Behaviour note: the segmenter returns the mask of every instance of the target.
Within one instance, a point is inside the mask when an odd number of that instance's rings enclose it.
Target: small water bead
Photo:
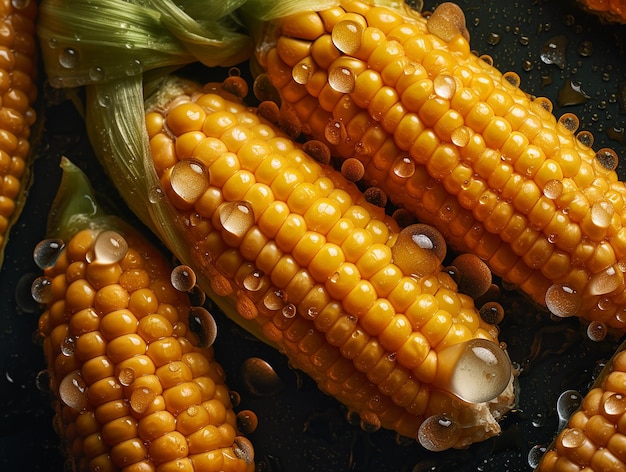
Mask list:
[[[352,20],[341,20],[333,28],[331,34],[331,38],[334,45],[343,53],[350,55],[357,53],[361,46],[363,27],[360,23]]]
[[[60,51],[58,56],[59,64],[64,68],[68,69],[72,69],[78,66],[80,59],[80,54],[78,50],[70,47],[66,47]]]
[[[440,232],[433,227],[423,224],[414,224],[403,229],[399,234],[394,244],[391,249],[394,264],[398,266],[405,274],[414,276],[419,278],[432,273],[438,269],[444,259],[447,249],[445,241]]]
[[[61,253],[65,245],[64,240],[52,238],[43,240],[36,245],[33,252],[33,260],[38,267],[43,270],[53,266]]]
[[[189,326],[191,330],[199,336],[199,340],[198,347],[205,348],[212,346],[217,336],[217,331],[218,329],[216,321],[209,311],[203,307],[198,306],[196,307],[191,307],[189,314]]]
[[[128,251],[128,244],[124,237],[116,231],[107,230],[105,231],[101,231],[97,236],[91,251],[88,252],[86,258],[88,263],[103,264],[113,264],[118,262],[124,258]]]
[[[310,320],[314,320],[319,314],[319,310],[316,306],[312,306],[307,308],[307,310],[303,313],[305,318],[306,318]]]
[[[49,277],[45,276],[40,276],[35,279],[32,283],[31,288],[31,294],[34,301],[44,304],[49,302],[52,298],[52,281]]]
[[[604,340],[607,334],[607,327],[605,323],[597,321],[593,321],[588,325],[587,330],[587,334],[590,340],[597,342]]]
[[[313,75],[315,71],[315,66],[313,62],[310,58],[306,58],[295,65],[292,69],[292,77],[295,82],[302,85],[306,85]]]
[[[435,415],[427,418],[420,426],[418,430],[417,439],[421,446],[430,451],[437,452],[446,450],[454,446],[461,436],[462,430],[460,426],[454,421],[442,415]]]
[[[61,401],[68,406],[78,411],[83,411],[88,406],[89,402],[87,394],[87,386],[82,377],[79,370],[75,370],[64,377],[59,384],[59,396]]]
[[[251,442],[246,438],[242,436],[237,436],[234,438],[233,451],[236,457],[242,460],[247,464],[252,464],[254,461],[254,448]]]
[[[101,82],[105,77],[105,73],[103,68],[101,67],[94,67],[89,70],[89,79],[94,82]]]
[[[285,303],[283,299],[283,292],[280,290],[271,290],[263,297],[263,304],[268,310],[273,311],[281,310],[284,307]]]
[[[242,366],[242,378],[249,392],[257,396],[270,396],[276,394],[284,388],[284,384],[271,365],[263,359],[257,357],[253,357],[245,360]]]
[[[599,296],[608,294],[616,290],[621,287],[624,281],[624,276],[619,267],[611,266],[605,270],[591,276],[587,285],[587,290],[590,295],[597,295]]]
[[[501,39],[501,35],[497,33],[491,31],[487,39],[487,44],[494,46],[500,43]]]
[[[450,138],[453,144],[459,147],[465,147],[468,143],[471,137],[472,132],[470,128],[466,126],[461,126],[452,131]]]
[[[567,64],[566,52],[568,41],[567,35],[559,35],[549,39],[542,45],[540,55],[541,60],[546,64],[553,64],[563,70]]]
[[[599,164],[604,168],[613,172],[617,167],[619,163],[619,159],[617,153],[613,149],[609,148],[603,148],[598,150],[596,154],[596,158]]]
[[[434,384],[449,391],[463,400],[472,403],[480,403],[490,401],[496,398],[506,389],[510,382],[512,369],[510,359],[504,350],[495,342],[484,339],[472,339],[465,342],[445,348],[439,354],[439,364],[447,367],[437,372],[437,378]]]
[[[456,92],[457,88],[457,83],[455,77],[449,74],[440,74],[433,79],[433,86],[435,94],[441,98],[447,100],[451,100]]]
[[[253,209],[250,203],[243,201],[227,202],[223,203],[218,207],[217,212],[219,216],[220,225],[221,224],[228,242],[229,238],[235,239],[235,244],[241,240],[248,232],[254,224],[255,220]]]
[[[579,447],[583,445],[585,441],[585,434],[583,430],[579,428],[566,428],[562,433],[560,437],[560,442],[563,447],[568,449],[575,448]]]
[[[67,357],[71,356],[74,354],[75,350],[75,345],[76,341],[74,337],[70,336],[66,336],[62,341],[60,347],[61,354]]]
[[[576,135],[577,140],[582,144],[587,147],[591,148],[593,146],[594,140],[594,135],[590,131],[585,130],[578,132]]]
[[[568,131],[572,133],[576,133],[580,125],[580,121],[578,117],[573,113],[565,113],[559,118],[558,122],[565,127]]]
[[[566,390],[560,394],[557,400],[556,408],[559,421],[559,431],[566,425],[570,417],[579,407],[582,401],[582,396],[577,390]]]
[[[556,316],[562,318],[576,315],[581,306],[582,298],[580,294],[573,288],[565,284],[554,284],[547,289],[545,297],[546,306],[551,313]]]
[[[264,273],[259,270],[254,270],[249,274],[245,277],[242,283],[245,289],[249,291],[254,292],[258,291],[263,285],[263,281]]]
[[[563,189],[563,183],[559,180],[555,179],[551,179],[545,183],[543,190],[544,195],[549,199],[554,200],[560,197],[562,193]]]
[[[179,291],[184,292],[188,292],[192,290],[196,285],[197,279],[196,275],[193,269],[186,265],[179,265],[173,269],[170,276],[172,285]]]
[[[343,143],[347,138],[347,132],[341,120],[335,120],[331,119],[326,125],[324,131],[325,138],[329,143],[333,145],[337,145]]]
[[[504,309],[499,303],[495,302],[488,302],[481,307],[479,311],[481,318],[487,323],[496,325],[502,322],[505,316]]]
[[[356,77],[354,72],[349,67],[341,66],[340,67],[336,67],[330,70],[328,74],[328,82],[331,88],[337,92],[342,93],[350,93],[354,91]]]
[[[134,369],[129,367],[125,367],[120,370],[118,376],[118,380],[121,385],[125,387],[132,385],[136,378]]]
[[[258,425],[258,417],[253,411],[249,410],[241,410],[236,416],[237,429],[246,435],[253,433],[257,429]]]
[[[297,309],[295,305],[291,303],[287,303],[283,308],[282,307],[281,314],[284,318],[291,319],[295,317],[297,313]]]
[[[150,406],[157,396],[156,392],[146,387],[142,387],[134,390],[131,394],[129,403],[132,410],[138,414],[142,414],[146,412]]]
[[[388,199],[387,195],[384,190],[378,187],[370,187],[365,190],[364,195],[365,200],[371,204],[383,208],[387,205]]]
[[[171,187],[175,194],[186,203],[193,204],[202,196],[209,186],[209,177],[203,165],[193,160],[183,160],[178,162],[172,167],[170,179]]]
[[[392,166],[392,170],[393,174],[402,179],[407,179],[411,177],[415,172],[415,164],[413,160],[408,156],[397,157]]]
[[[508,71],[503,74],[503,78],[505,82],[516,88],[520,86],[521,84],[521,80],[520,76],[516,73],[512,71]]]

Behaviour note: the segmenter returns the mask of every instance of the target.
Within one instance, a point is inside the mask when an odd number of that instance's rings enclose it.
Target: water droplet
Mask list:
[[[461,126],[452,131],[451,135],[451,139],[452,143],[459,147],[463,147],[467,145],[470,139],[471,135],[471,129],[466,126]]]
[[[440,74],[434,78],[433,83],[434,91],[436,95],[443,99],[447,100],[451,100],[456,92],[457,86],[456,80],[453,75],[445,74]]]
[[[26,273],[19,278],[15,286],[14,294],[16,306],[21,313],[36,313],[40,312],[40,308],[39,303],[33,298],[32,291],[33,282],[37,277],[37,275],[33,273]]]
[[[11,0],[11,4],[15,9],[20,10],[27,8],[30,4],[30,0]]]
[[[45,239],[37,244],[33,252],[33,258],[36,265],[43,270],[53,266],[64,248],[64,242],[60,239]]]
[[[566,56],[566,52],[568,41],[567,35],[559,35],[551,38],[542,45],[540,56],[541,60],[546,64],[553,64],[561,69],[565,68],[567,63]]]
[[[621,415],[626,411],[626,396],[622,394],[616,393],[609,396],[604,402],[601,407],[604,411],[604,413],[610,416]]]
[[[512,71],[508,71],[503,74],[503,78],[506,82],[514,87],[519,87],[521,84],[521,80],[520,76],[516,73]]]
[[[309,81],[315,71],[315,66],[311,60],[307,58],[307,59],[300,62],[295,65],[292,69],[292,77],[295,82],[299,84],[304,85]]]
[[[363,163],[359,159],[351,157],[344,160],[341,166],[341,172],[344,177],[348,180],[352,182],[356,182],[360,181],[363,177],[365,173],[365,168]]]
[[[276,394],[284,388],[284,384],[272,367],[269,363],[262,359],[257,357],[253,357],[245,360],[242,366],[242,373],[243,381],[250,393],[259,396],[270,396]]]
[[[583,431],[579,428],[569,428],[564,430],[560,438],[561,445],[565,448],[575,448],[579,447],[583,445],[585,441],[585,435]]]
[[[199,340],[198,347],[205,348],[210,347],[214,342],[217,336],[217,324],[210,312],[203,307],[197,306],[199,307],[192,307],[189,312],[189,326],[191,330],[199,336]]]
[[[176,163],[172,168],[170,179],[171,187],[175,194],[185,202],[191,204],[195,203],[204,193],[209,188],[209,177],[203,165],[193,160],[183,160]]]
[[[587,102],[590,98],[588,94],[582,90],[582,86],[580,83],[576,83],[571,80],[566,80],[563,86],[559,90],[557,94],[557,103],[559,107],[583,104]]]
[[[47,369],[44,369],[39,371],[36,375],[35,380],[35,384],[38,390],[45,393],[50,393],[50,377],[49,373]]]
[[[381,427],[381,421],[377,414],[371,411],[362,411],[360,414],[360,426],[363,431],[370,432],[374,432],[378,431]]]
[[[330,70],[328,74],[328,82],[331,88],[337,92],[344,93],[350,93],[354,91],[355,83],[355,74],[349,67],[341,66],[340,67],[336,67]]]
[[[268,310],[272,311],[276,311],[281,309],[284,307],[285,303],[283,299],[284,293],[280,290],[271,290],[263,297],[263,304]]]
[[[591,276],[587,285],[587,291],[592,295],[605,295],[612,292],[621,287],[624,279],[623,273],[618,268],[617,270],[613,265],[605,270]]]
[[[142,387],[134,390],[131,394],[129,403],[132,410],[138,414],[142,414],[146,412],[156,397],[157,395],[154,391],[146,387]]]
[[[580,393],[574,390],[567,390],[562,392],[558,398],[556,407],[559,420],[559,431],[566,425],[570,417],[579,407],[582,401],[582,397]]]
[[[398,157],[394,162],[392,166],[392,170],[395,175],[401,178],[406,179],[410,178],[415,172],[415,164],[413,160],[408,156],[404,156],[402,157]]]
[[[546,306],[551,313],[559,317],[568,317],[576,315],[582,303],[582,298],[576,290],[565,284],[554,284],[547,289],[545,297]]]
[[[89,402],[87,394],[87,386],[82,377],[79,370],[75,370],[64,377],[59,384],[59,394],[60,400],[68,406],[78,411],[83,411],[88,406]]]
[[[258,291],[263,285],[263,281],[264,273],[259,270],[254,270],[244,278],[243,283],[244,288],[249,291],[254,292]]]
[[[315,319],[318,316],[319,312],[318,308],[314,306],[310,306],[312,307],[308,307],[304,315],[305,315],[305,317],[311,320]]]
[[[333,44],[343,53],[351,55],[357,53],[361,46],[361,40],[363,29],[362,25],[356,21],[348,20],[341,20],[332,28],[331,36]]]
[[[617,168],[619,161],[618,155],[613,149],[609,148],[603,148],[598,150],[596,154],[596,158],[598,162],[603,168],[608,170],[613,171]]]
[[[392,248],[393,262],[407,275],[411,275],[420,278],[437,270],[446,254],[447,247],[443,236],[434,228],[430,226],[422,224],[414,224],[403,229],[399,234]]]
[[[118,380],[121,385],[126,387],[131,385],[135,380],[135,370],[129,367],[125,367],[120,370],[118,377]]]
[[[248,435],[252,433],[257,429],[258,425],[258,417],[253,411],[249,410],[241,410],[236,416],[237,429],[243,433],[243,434]]]
[[[114,231],[108,230],[99,233],[94,243],[93,248],[94,259],[93,262],[101,264],[110,264],[118,262],[125,257],[128,251],[128,244],[125,238],[120,234]]]
[[[46,276],[41,276],[32,281],[31,292],[32,298],[38,303],[44,304],[49,302],[52,298],[52,282],[50,278]]]
[[[60,347],[61,354],[67,357],[71,356],[74,354],[75,348],[75,338],[71,336],[66,336],[62,341]]]
[[[224,231],[223,236],[236,244],[245,236],[255,223],[255,218],[252,206],[247,202],[241,200],[236,202],[225,202],[220,205],[217,210],[220,222]]]
[[[102,67],[94,67],[89,70],[89,77],[91,81],[98,82],[103,81],[105,77],[105,73]]]
[[[484,339],[474,339],[445,348],[439,354],[439,362],[450,367],[439,374],[444,377],[437,379],[436,384],[441,386],[465,401],[472,403],[480,403],[490,401],[498,397],[510,383],[511,373],[511,363],[506,353],[497,343]]]
[[[428,31],[444,41],[451,41],[461,34],[467,39],[468,35],[466,24],[465,15],[462,9],[457,5],[451,2],[444,2],[436,8],[427,20],[427,25]]]
[[[499,303],[495,302],[488,302],[481,307],[479,311],[481,318],[486,322],[490,324],[497,324],[501,323],[504,318],[504,309]]]
[[[452,448],[460,437],[462,429],[455,421],[447,418],[443,415],[436,415],[429,417],[420,425],[417,436],[418,441],[422,447],[430,451],[437,452]]]
[[[548,198],[553,200],[558,198],[561,196],[563,189],[563,185],[561,181],[556,179],[551,179],[545,183],[543,190],[544,195]]]
[[[174,287],[179,291],[184,292],[188,292],[192,290],[196,285],[197,278],[195,273],[193,269],[186,265],[179,265],[172,270],[171,275],[171,282]]]
[[[590,148],[592,147],[594,142],[594,138],[593,134],[589,131],[583,130],[576,134],[576,137],[580,143]]]
[[[497,33],[491,31],[487,39],[487,43],[493,46],[498,45],[501,39],[501,35]]]
[[[76,67],[79,63],[80,59],[80,54],[75,48],[67,47],[60,51],[58,56],[59,64],[64,68],[68,69],[72,69]]]
[[[238,436],[234,438],[233,451],[236,457],[242,460],[247,464],[252,464],[254,460],[254,449],[252,443],[246,438],[242,436]]]
[[[341,120],[329,120],[324,129],[325,138],[327,142],[333,145],[338,145],[345,141],[347,137],[347,132]]]
[[[604,340],[607,334],[607,327],[605,323],[597,321],[593,321],[588,325],[587,330],[587,334],[590,340],[597,342]]]
[[[291,303],[288,303],[282,308],[281,313],[284,318],[291,319],[295,317],[297,313],[297,309],[295,305]]]
[[[156,186],[154,186],[149,190],[148,194],[148,198],[151,203],[157,203],[163,199],[165,195],[163,191],[160,187]]]
[[[330,150],[326,144],[320,141],[316,140],[310,140],[305,142],[302,146],[302,150],[319,162],[326,165],[330,163],[331,155]]]
[[[546,447],[541,445],[536,445],[531,448],[528,454],[528,462],[529,466],[533,469],[537,468],[542,458],[546,451]]]

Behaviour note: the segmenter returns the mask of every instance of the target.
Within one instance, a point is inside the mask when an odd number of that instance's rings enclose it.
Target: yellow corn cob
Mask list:
[[[584,10],[597,15],[603,19],[611,22],[622,23],[626,23],[626,2],[623,0],[578,0],[578,2]]]
[[[344,1],[337,7],[317,12],[306,11],[277,21],[268,43],[259,45],[259,61],[280,95],[283,109],[296,116],[304,134],[332,145],[332,153],[344,159],[356,159],[364,165],[364,181],[383,190],[392,202],[412,212],[419,220],[437,227],[452,247],[461,252],[472,252],[486,261],[494,273],[517,286],[557,316],[579,316],[623,331],[626,327],[626,294],[624,280],[626,245],[625,211],[626,189],[616,176],[617,154],[608,148],[597,153],[580,142],[573,133],[577,120],[569,116],[558,122],[550,112],[548,100],[534,100],[517,87],[518,79],[513,73],[504,75],[470,52],[462,11],[452,4],[443,4],[427,19],[403,6],[396,11],[359,1]]]
[[[584,398],[578,410],[572,414],[566,426],[559,434],[542,459],[536,470],[540,472],[563,471],[563,472],[584,470],[588,472],[610,471],[621,472],[626,471],[626,345],[622,344],[603,370],[591,389]]]
[[[10,227],[17,217],[21,209],[24,191],[29,177],[28,161],[30,154],[30,145],[29,141],[31,130],[37,115],[32,107],[37,95],[37,87],[35,82],[36,66],[35,18],[37,10],[37,1],[22,1],[2,0],[0,6],[0,190],[0,264],[3,257],[3,253]]]
[[[223,370],[213,357],[213,347],[203,344],[189,328],[187,320],[191,309],[187,294],[174,288],[166,259],[136,231],[123,226],[119,221],[93,212],[92,200],[84,175],[74,166],[65,160],[62,186],[52,216],[54,237],[63,236],[65,242],[56,260],[41,259],[59,239],[45,240],[34,255],[46,274],[34,283],[33,296],[47,306],[39,321],[52,392],[57,397],[55,427],[63,439],[71,470],[78,471],[232,471],[254,471],[253,450],[248,440],[239,434]],[[87,207],[78,212],[87,201]]]
[[[367,428],[384,427],[418,439],[424,446],[436,450],[466,446],[500,432],[496,420],[510,408],[513,395],[509,360],[497,343],[497,329],[482,321],[470,297],[456,293],[456,285],[441,266],[445,243],[436,229],[417,224],[401,230],[382,208],[368,204],[358,189],[330,167],[319,164],[294,143],[244,105],[225,94],[220,84],[208,84],[203,90],[157,100],[147,106],[146,124],[155,168],[161,183],[161,200],[168,199],[175,209],[173,220],[182,222],[192,247],[191,263],[198,273],[208,275],[212,291],[221,296],[235,296],[239,319],[287,355],[292,365],[308,373],[325,393],[331,394],[360,416]],[[471,358],[475,361],[475,377],[458,380]],[[420,246],[420,240],[435,247]],[[484,352],[488,358],[474,358]],[[486,365],[492,360],[493,371]]]

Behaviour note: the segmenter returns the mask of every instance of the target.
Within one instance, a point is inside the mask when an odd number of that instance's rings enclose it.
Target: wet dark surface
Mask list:
[[[608,359],[619,341],[591,342],[576,320],[552,321],[515,292],[504,291],[500,301],[506,310],[500,339],[507,343],[512,360],[521,367],[519,406],[502,421],[503,435],[462,451],[429,454],[414,443],[398,442],[392,432],[367,433],[347,421],[344,408],[320,392],[309,378],[289,368],[286,359],[269,347],[253,339],[215,311],[220,330],[216,343],[217,356],[227,372],[229,386],[241,395],[240,409],[252,409],[259,417],[259,427],[249,436],[255,445],[257,469],[266,472],[325,471],[409,471],[529,471],[528,453],[536,445],[547,445],[555,435],[558,422],[555,402],[562,391],[572,389],[585,393],[604,362]],[[581,128],[592,132],[595,138],[594,148],[613,147],[623,162],[617,170],[626,179],[626,150],[624,143],[626,96],[626,62],[623,51],[626,27],[606,25],[576,9],[571,2],[501,1],[458,1],[465,11],[473,50],[491,56],[499,70],[518,72],[523,90],[552,99],[556,116],[573,111],[581,120]],[[129,216],[92,156],[79,115],[69,101],[59,101],[54,93],[41,93],[46,100],[46,127],[35,168],[35,180],[20,221],[13,227],[0,282],[0,470],[41,471],[64,471],[56,436],[52,428],[49,393],[37,389],[37,374],[45,367],[40,347],[33,340],[39,314],[24,290],[37,269],[32,261],[32,249],[43,238],[48,208],[60,179],[59,161],[62,154],[79,164],[119,213]],[[255,389],[242,367],[251,356],[267,361],[281,380],[270,389]],[[426,10],[436,5],[427,1]]]

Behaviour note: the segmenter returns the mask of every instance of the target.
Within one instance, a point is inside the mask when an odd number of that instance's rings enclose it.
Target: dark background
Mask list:
[[[527,456],[534,445],[548,445],[557,429],[556,399],[563,390],[574,389],[584,394],[619,342],[614,339],[599,343],[589,341],[576,320],[552,321],[517,293],[504,291],[501,301],[507,311],[500,338],[507,343],[512,360],[521,367],[519,405],[502,423],[504,434],[463,451],[427,453],[415,443],[399,444],[392,432],[366,433],[348,423],[342,405],[320,393],[310,379],[290,369],[285,358],[261,342],[257,342],[214,310],[220,328],[216,343],[217,357],[227,372],[229,386],[240,393],[242,400],[239,409],[250,408],[259,416],[259,427],[250,437],[255,446],[257,470],[272,472],[319,471],[341,472],[345,471],[412,472],[435,471],[530,471]],[[28,285],[36,272],[31,249],[44,237],[47,212],[60,179],[59,159],[64,154],[82,167],[115,210],[132,220],[92,156],[81,119],[71,102],[46,88],[41,94],[45,131],[38,146],[39,156],[34,166],[34,181],[21,217],[13,227],[0,278],[0,469],[4,471],[64,471],[58,440],[51,426],[50,394],[37,388],[36,376],[45,367],[41,349],[33,340],[39,312],[28,299]],[[465,9],[472,48],[480,54],[490,54],[499,70],[518,72],[524,91],[552,99],[556,116],[573,111],[581,119],[581,127],[595,134],[595,149],[610,145],[626,161],[624,142],[626,65],[623,51],[626,27],[607,25],[577,9],[573,1],[466,1],[457,2]],[[272,364],[284,386],[278,394],[252,395],[240,370],[246,358],[260,357]],[[558,36],[568,42],[559,51],[559,64],[546,64],[541,55],[546,44]],[[582,104],[571,105],[562,95],[573,84],[588,95]],[[212,73],[220,80],[227,73],[219,68]],[[626,179],[626,162],[619,167],[620,174]],[[431,9],[437,4],[427,1],[424,9]]]

